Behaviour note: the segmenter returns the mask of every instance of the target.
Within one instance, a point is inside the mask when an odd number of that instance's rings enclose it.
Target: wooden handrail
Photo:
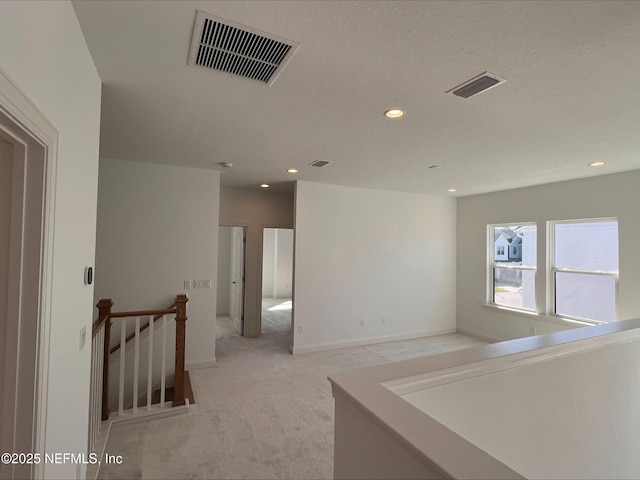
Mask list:
[[[115,318],[134,317],[143,316],[158,315],[160,318],[162,315],[171,314],[176,314],[176,308],[171,308],[171,306],[165,309],[146,310],[123,312],[117,312],[109,314],[111,319]],[[174,303],[172,306],[176,305]]]
[[[150,315],[155,315],[153,319],[154,323],[165,315],[168,314],[177,314],[176,305],[176,301],[165,309],[159,310],[140,311],[130,312],[121,312],[111,315],[110,318],[115,318],[132,317]],[[115,352],[121,347],[120,343],[119,343],[111,347],[110,354]],[[133,332],[125,338],[125,343],[127,343],[135,337],[135,332]],[[140,332],[141,333],[149,327],[150,323],[149,321],[141,327]]]
[[[112,312],[113,301],[109,299],[101,299],[96,306],[99,311],[99,315],[92,327],[92,337],[95,337],[104,324],[105,328],[103,351],[102,406],[102,420],[108,420],[110,413],[108,407],[108,396],[109,356],[120,348],[121,344],[110,347],[110,332],[113,318],[124,318],[128,317],[153,316],[153,320],[149,320],[139,331],[143,331],[165,315],[176,314],[176,336],[174,382],[175,393],[172,405],[177,406],[186,404],[184,393],[185,371],[185,350],[186,328],[186,304],[189,300],[185,294],[181,294],[176,297],[176,301],[164,309],[121,312]],[[125,338],[125,343],[136,337],[135,331]]]
[[[96,306],[99,310],[99,314],[98,318],[94,322],[92,328],[92,337],[95,337],[104,323],[105,323],[111,314],[110,310],[113,305],[112,299],[101,299]]]
[[[187,318],[186,311],[186,304],[189,300],[185,294],[179,294],[176,299],[176,307],[177,311],[175,319],[176,321],[176,333],[175,337],[176,341],[174,379],[174,384],[175,393],[172,406],[180,406],[185,404],[184,388],[185,376],[185,351],[186,329],[186,322]]]
[[[96,325],[97,323],[99,330],[104,322],[105,328],[103,346],[103,361],[102,384],[102,408],[101,419],[104,421],[109,419],[110,414],[108,404],[109,370],[109,356],[110,334],[111,324],[110,315],[113,302],[111,299],[102,299],[98,302],[97,307],[99,310],[99,318],[94,326],[94,332],[93,334],[95,337]]]

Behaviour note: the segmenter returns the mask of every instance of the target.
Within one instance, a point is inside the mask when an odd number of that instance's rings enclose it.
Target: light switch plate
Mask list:
[[[86,326],[83,326],[80,331],[79,344],[79,351],[82,351],[86,343],[86,335],[87,329],[86,331]]]

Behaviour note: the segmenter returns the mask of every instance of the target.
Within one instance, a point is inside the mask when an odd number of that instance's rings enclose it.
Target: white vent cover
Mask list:
[[[468,98],[477,95],[503,83],[507,81],[506,80],[493,74],[485,71],[484,73],[446,92],[453,95],[464,98]]]
[[[188,65],[200,67],[242,77],[271,86],[298,46],[298,43],[271,35],[212,15],[201,11],[197,11],[189,56]]]
[[[310,163],[309,165],[315,167],[323,167],[333,162],[325,160],[319,159]]]

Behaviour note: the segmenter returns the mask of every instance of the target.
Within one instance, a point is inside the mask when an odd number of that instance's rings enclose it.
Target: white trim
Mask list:
[[[112,425],[112,421],[108,421],[101,422],[100,429],[100,434],[99,434],[94,447],[94,452],[88,452],[91,453],[95,453],[100,461],[104,458],[104,454],[109,437]],[[86,476],[87,480],[96,480],[98,476],[100,465],[100,463],[86,465],[87,467]]]
[[[383,343],[406,340],[456,333],[456,328],[450,328],[441,330],[430,330],[406,334],[402,334],[387,336],[371,337],[355,340],[348,340],[331,343],[320,344],[298,347],[292,347],[292,355],[307,353],[312,353],[338,349],[361,346]]]
[[[481,305],[484,307],[493,308],[498,310],[505,311],[510,313],[523,314],[531,316],[538,316],[540,315],[537,311],[533,310],[504,305],[495,303],[487,303]]]
[[[555,358],[571,355],[584,351],[640,338],[640,329],[635,329],[584,339],[578,342],[571,342],[548,346],[543,346],[539,348],[471,363],[467,363],[460,365],[408,377],[404,377],[381,383],[384,386],[398,395],[403,395],[472,378],[496,373],[505,370],[517,368],[522,366],[551,360]]]
[[[40,294],[37,342],[38,346],[35,399],[34,432],[33,436],[34,452],[45,453],[49,366],[52,299],[53,259],[56,189],[58,132],[55,128],[10,78],[0,68],[0,107],[4,113],[45,148],[44,183],[43,199],[40,280]],[[35,478],[44,478],[44,464],[34,465],[32,473]]]
[[[536,293],[538,281],[538,265],[539,261],[538,254],[538,242],[537,238],[538,226],[537,222],[509,222],[509,223],[487,224],[487,243],[486,248],[487,254],[485,271],[486,279],[485,300],[487,306],[503,306],[494,302],[494,274],[496,268],[516,270],[529,270],[534,272],[534,304],[537,306],[538,299]],[[505,265],[495,260],[495,231],[496,227],[535,227],[536,231],[536,266],[526,265]],[[522,308],[508,306],[504,306],[508,308],[527,313],[536,311]]]
[[[180,406],[173,407],[170,401],[163,404],[154,404],[150,410],[141,410],[135,413],[134,413],[133,409],[128,409],[120,413],[112,413],[109,421],[111,424],[111,428],[113,428],[126,424],[138,423],[152,419],[164,418],[181,414],[188,413],[190,406],[188,399],[185,399],[185,404]]]
[[[551,220],[546,222],[547,234],[547,259],[546,263],[547,293],[546,312],[547,316],[557,318],[563,321],[582,324],[583,325],[596,325],[615,322],[620,320],[619,315],[619,281],[620,259],[618,250],[618,271],[612,271],[582,270],[566,268],[559,268],[555,267],[556,255],[555,226],[567,224],[604,223],[615,223],[618,228],[618,248],[619,246],[619,221],[618,217],[602,217],[598,218],[592,218],[561,220]],[[556,273],[569,273],[593,275],[612,276],[614,279],[614,318],[612,322],[605,322],[594,319],[590,319],[570,316],[565,314],[558,314],[555,309],[556,301]]]
[[[211,360],[185,363],[185,370],[189,371],[194,370],[210,368],[216,365],[217,362],[216,359]]]
[[[612,322],[604,322],[594,323],[586,321],[582,319],[573,319],[553,314],[553,315],[546,314],[533,311],[516,309],[494,304],[481,304],[481,307],[495,310],[507,314],[511,314],[524,316],[556,325],[561,325],[566,328],[576,328],[588,326],[592,326],[600,324],[610,323]],[[508,340],[511,338],[507,338],[503,340]]]

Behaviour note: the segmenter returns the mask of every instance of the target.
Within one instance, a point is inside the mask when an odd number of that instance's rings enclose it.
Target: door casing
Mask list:
[[[0,69],[0,134],[12,147],[11,208],[7,297],[5,335],[2,351],[5,356],[2,392],[2,430],[0,434],[0,451],[5,452],[45,453],[52,292],[54,211],[57,164],[58,132],[11,80]],[[0,478],[44,478],[44,463],[32,465],[20,465],[0,466]]]

